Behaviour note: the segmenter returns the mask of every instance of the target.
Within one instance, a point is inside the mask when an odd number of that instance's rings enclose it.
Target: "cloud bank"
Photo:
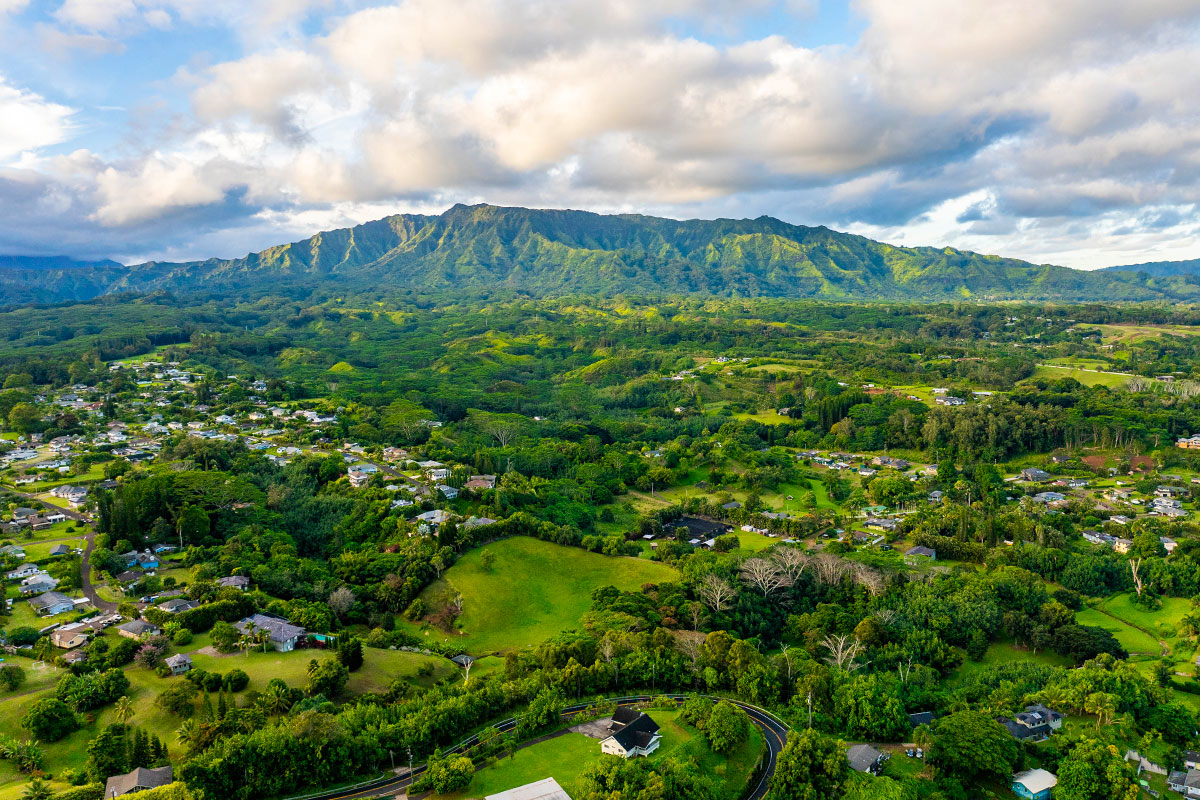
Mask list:
[[[72,58],[81,71],[102,51],[197,27],[222,29],[238,43],[235,57],[197,60],[184,53],[168,73],[147,86],[160,102],[139,107],[136,129],[97,144],[95,132],[73,122],[87,103],[18,86],[0,72],[0,250],[134,257],[228,255],[397,211],[433,211],[458,200],[705,217],[774,215],[795,223],[828,225],[906,244],[944,244],[1081,267],[1200,256],[1200,69],[1200,2],[1177,0],[959,3],[953,0],[860,0],[851,7],[857,26],[845,42],[811,47],[782,32],[802,28],[811,13],[795,4],[612,0],[410,0],[373,6],[333,2],[243,4],[216,0],[66,0],[43,21],[25,23],[20,3],[0,1],[11,25],[36,25],[62,48],[79,39]]]

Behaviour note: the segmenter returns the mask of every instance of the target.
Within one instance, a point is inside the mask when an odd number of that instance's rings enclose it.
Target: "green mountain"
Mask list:
[[[1024,299],[1076,301],[1113,300],[1200,300],[1200,282],[1190,277],[1158,278],[1126,272],[1087,272],[946,248],[898,247],[824,228],[791,225],[770,217],[683,221],[637,215],[602,215],[589,212],[457,205],[440,215],[397,215],[350,228],[324,232],[306,240],[279,246],[238,259],[122,266],[107,265],[0,272],[0,296],[11,302],[85,299],[102,293],[171,291],[241,292],[293,285],[343,285],[347,288],[477,292],[510,290],[542,295],[577,293],[693,293],[723,296],[761,296],[867,300]]]
[[[1105,268],[1105,271],[1118,271],[1134,273],[1144,273],[1148,275],[1160,277],[1167,276],[1200,275],[1200,259],[1151,262]]]

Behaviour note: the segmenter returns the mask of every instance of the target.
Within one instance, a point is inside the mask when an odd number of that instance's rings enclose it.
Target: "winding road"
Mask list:
[[[766,763],[760,778],[741,800],[762,800],[766,794],[775,771],[777,759],[787,740],[790,727],[769,712],[756,706],[741,701],[703,695],[714,702],[725,699],[744,710],[754,725],[761,731],[768,750]],[[289,800],[367,800],[404,794],[415,779],[425,771],[426,764],[416,765],[411,773],[369,782],[352,787],[294,797]],[[565,708],[562,715],[568,718],[598,704],[613,703],[619,706],[639,705],[650,702],[657,697],[666,696],[681,704],[689,695],[668,694],[664,695],[635,695],[577,704]],[[479,743],[478,734],[443,752],[448,755],[467,751]],[[491,726],[502,733],[513,730],[517,723],[517,718],[510,718]],[[542,740],[538,739],[523,746],[528,746]]]

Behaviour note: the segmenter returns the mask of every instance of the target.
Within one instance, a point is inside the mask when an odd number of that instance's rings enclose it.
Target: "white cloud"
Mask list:
[[[1161,251],[1167,236],[1194,229],[1200,194],[1200,5],[1194,0],[1061,0],[1002,0],[984,5],[957,0],[856,0],[866,30],[858,42],[808,49],[779,36],[739,41],[739,21],[772,3],[737,4],[720,0],[403,0],[361,9],[357,0],[65,0],[56,11],[58,46],[103,49],[138,31],[218,24],[240,32],[245,56],[220,63],[180,63],[191,105],[182,111],[165,101],[157,118],[79,173],[76,200],[95,224],[132,231],[191,209],[212,209],[207,223],[258,231],[286,219],[344,218],[386,207],[422,208],[459,199],[692,214],[774,213],[798,222],[824,223],[934,244],[949,243],[1038,258],[1068,258],[1070,241],[1092,260],[1123,242]],[[60,108],[59,131],[45,128],[6,148],[5,120],[0,119],[0,158],[63,137],[70,111]],[[332,12],[310,34],[297,24],[315,11]]]
[[[0,164],[26,151],[38,149],[65,141],[71,134],[70,119],[74,111],[68,107],[51,102],[34,93],[11,86],[0,77]]]

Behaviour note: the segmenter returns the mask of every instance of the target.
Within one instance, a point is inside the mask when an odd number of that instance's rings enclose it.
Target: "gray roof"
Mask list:
[[[68,596],[60,592],[50,591],[29,600],[31,606],[39,610],[51,607],[65,602],[73,605],[74,601]]]
[[[871,771],[884,754],[880,751],[868,744],[859,744],[848,748],[847,755],[850,765],[855,771],[864,772]]]
[[[118,630],[137,635],[141,635],[145,633],[159,631],[158,627],[144,620],[137,619],[118,626]]]
[[[192,665],[192,661],[189,655],[180,653],[170,656],[165,659],[166,666],[173,668],[177,666],[186,665],[189,667]]]
[[[305,632],[304,628],[293,624],[283,619],[262,614],[255,614],[236,623],[235,627],[244,634],[251,628],[265,629],[270,633],[270,637],[273,642],[285,642],[302,636]]]
[[[115,797],[146,789],[158,788],[172,783],[174,778],[172,766],[168,765],[163,767],[153,768],[137,768],[130,772],[123,775],[110,777],[107,781],[104,794],[105,798]]]

